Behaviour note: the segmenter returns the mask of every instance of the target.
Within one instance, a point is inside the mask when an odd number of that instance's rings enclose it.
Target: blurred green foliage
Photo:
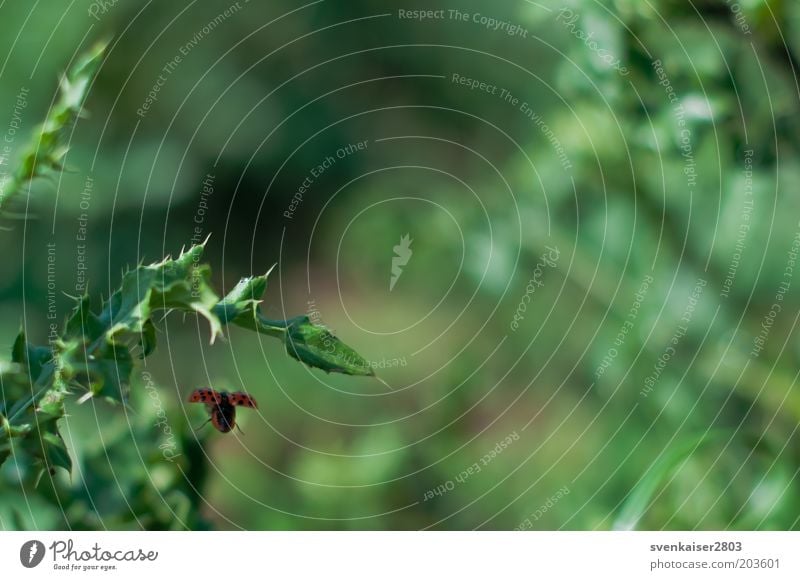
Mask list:
[[[324,321],[364,356],[384,382],[312,372],[289,358],[279,344],[239,330],[212,346],[195,318],[172,317],[156,323],[163,347],[146,362],[155,390],[136,387],[128,408],[111,408],[98,401],[70,408],[62,429],[76,469],[34,489],[19,487],[19,466],[1,469],[0,519],[4,528],[493,529],[546,529],[673,528],[796,529],[800,527],[798,349],[794,334],[800,306],[792,260],[800,225],[797,59],[800,55],[800,4],[784,1],[726,0],[614,0],[553,3],[460,1],[453,9],[523,26],[526,38],[456,18],[400,19],[398,11],[430,7],[420,2],[246,3],[220,20],[234,2],[151,3],[122,0],[92,18],[89,0],[58,9],[8,2],[2,8],[0,108],[10,121],[21,87],[29,89],[13,153],[50,107],[55,79],[94,38],[114,35],[88,102],[93,115],[78,122],[64,162],[76,172],[37,186],[17,211],[35,215],[2,232],[7,258],[0,265],[0,344],[12,344],[21,321],[30,341],[42,343],[47,335],[46,243],[56,243],[59,291],[75,296],[77,247],[83,242],[92,292],[110,296],[123,269],[211,235],[207,248],[216,288],[233,289],[241,276],[279,263],[262,313],[270,320],[302,312]],[[205,416],[181,403],[199,385],[248,390],[259,399],[259,411],[240,414],[243,435],[193,430]],[[393,290],[388,290],[394,247],[408,233],[414,250]],[[159,410],[167,419],[175,461],[165,460]],[[499,88],[496,93],[453,81],[454,74]],[[558,248],[557,265],[537,268],[549,248]],[[72,301],[59,293],[57,315],[64,320]],[[629,74],[620,74],[601,54],[618,58]],[[498,444],[515,432],[519,439],[492,455]],[[82,219],[88,222],[86,241],[75,239]],[[95,181],[90,197],[82,195],[88,175]],[[302,201],[289,209],[304,182]]]

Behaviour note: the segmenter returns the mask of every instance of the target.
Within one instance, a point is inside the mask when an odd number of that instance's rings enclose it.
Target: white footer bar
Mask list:
[[[652,579],[688,578],[769,579],[800,578],[800,532],[343,532],[8,532],[0,534],[0,562],[6,578],[106,578],[139,580],[174,573],[186,578],[227,580],[256,572],[264,578],[315,578],[357,580],[435,578],[557,578],[585,574],[587,578]]]

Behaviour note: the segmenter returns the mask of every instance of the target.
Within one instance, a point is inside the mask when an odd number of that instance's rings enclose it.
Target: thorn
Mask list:
[[[394,389],[384,380],[377,375],[373,375],[374,378],[387,387],[390,391],[394,391]]]
[[[127,414],[129,413],[137,418],[139,415],[135,408],[130,405],[129,401],[125,400],[121,401],[123,408]]]
[[[46,469],[41,469],[38,474],[35,480],[34,484],[34,488],[38,488],[38,486],[44,474],[45,470]]]
[[[158,321],[154,322],[154,325],[162,323],[173,310],[174,309],[168,309]]]
[[[216,338],[220,338],[222,342],[227,342],[224,334],[220,329],[217,333],[212,331],[210,342],[211,345],[215,344]]]
[[[20,219],[22,220],[30,218],[33,219],[38,219],[38,216],[35,214],[26,213],[12,212],[5,212],[2,216],[11,219]]]

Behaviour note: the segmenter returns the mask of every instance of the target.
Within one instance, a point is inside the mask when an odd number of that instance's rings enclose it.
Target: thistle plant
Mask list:
[[[210,267],[201,261],[205,243],[193,246],[175,258],[168,257],[157,263],[139,266],[124,273],[118,289],[95,312],[89,293],[77,298],[71,316],[47,345],[33,345],[21,331],[12,346],[10,361],[0,363],[0,466],[12,455],[25,455],[38,467],[37,480],[45,473],[53,474],[57,468],[72,470],[71,456],[59,431],[59,421],[64,415],[66,398],[75,397],[82,402],[94,397],[124,403],[139,360],[153,354],[157,346],[156,328],[153,321],[157,311],[193,313],[208,321],[212,343],[230,325],[242,327],[283,341],[288,355],[311,367],[344,374],[370,376],[375,375],[367,361],[323,326],[311,322],[306,315],[283,320],[268,320],[260,311],[261,299],[267,288],[268,274],[244,278],[221,299],[210,285]],[[32,180],[63,169],[65,133],[80,116],[85,98],[104,55],[105,45],[99,44],[78,60],[73,68],[61,80],[58,101],[32,141],[12,179],[6,183],[0,198],[0,215]],[[142,352],[133,354],[138,346]]]
[[[35,179],[49,176],[54,171],[60,171],[64,169],[62,164],[68,150],[65,141],[69,130],[83,113],[83,103],[104,56],[107,43],[100,42],[78,57],[70,70],[61,77],[57,99],[43,123],[34,132],[34,136],[22,155],[17,168],[6,180],[0,182],[0,216],[7,216],[14,201],[26,192],[26,187]]]

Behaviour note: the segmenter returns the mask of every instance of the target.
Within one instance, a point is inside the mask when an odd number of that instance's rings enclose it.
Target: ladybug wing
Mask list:
[[[193,391],[188,398],[188,402],[199,402],[209,404],[218,405],[221,401],[221,397],[219,393],[210,388],[201,388]]]
[[[240,392],[236,392],[228,395],[228,400],[231,405],[238,406],[236,405],[252,408],[257,408],[257,404],[254,398],[246,393]]]

